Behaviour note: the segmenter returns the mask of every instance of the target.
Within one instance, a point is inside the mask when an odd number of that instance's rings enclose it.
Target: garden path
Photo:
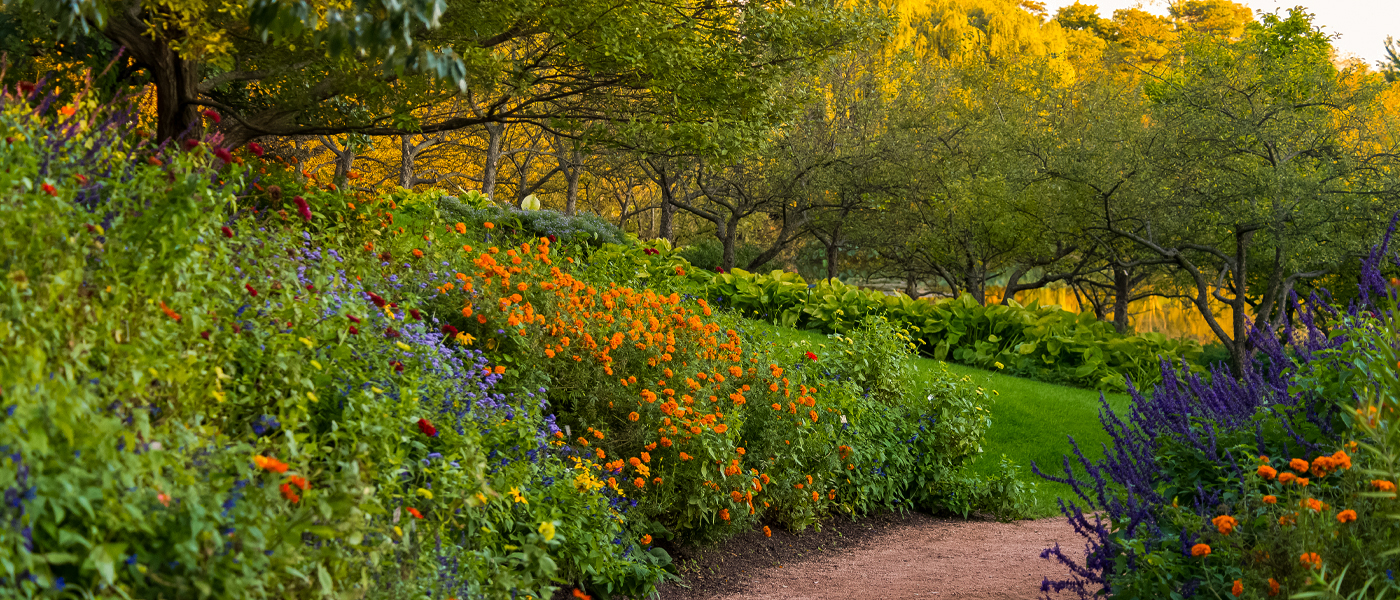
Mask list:
[[[829,547],[825,552],[809,552],[790,563],[764,565],[730,580],[702,592],[694,588],[679,596],[720,600],[788,600],[825,599],[895,600],[912,599],[1009,600],[1040,598],[1040,584],[1045,577],[1062,580],[1069,574],[1064,567],[1039,557],[1043,550],[1058,543],[1067,550],[1083,547],[1083,541],[1062,517],[1007,523],[990,521],[947,519],[913,515],[864,534],[847,547]],[[749,545],[761,556],[763,544],[785,544],[776,534],[774,538],[751,540]],[[743,560],[750,565],[761,561]]]

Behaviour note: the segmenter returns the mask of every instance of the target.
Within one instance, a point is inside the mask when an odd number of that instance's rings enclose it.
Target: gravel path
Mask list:
[[[1062,517],[1007,523],[926,518],[911,519],[865,538],[854,546],[807,556],[789,564],[765,567],[733,581],[728,590],[708,597],[726,600],[865,599],[873,600],[920,599],[1001,600],[1038,598],[1043,577],[1060,578],[1067,574],[1064,568],[1040,557],[1040,553],[1057,542],[1066,548],[1081,548],[1083,543]]]

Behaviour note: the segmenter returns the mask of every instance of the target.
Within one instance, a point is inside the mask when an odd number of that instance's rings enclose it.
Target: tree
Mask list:
[[[342,9],[304,0],[193,0],[173,4],[156,0],[20,0],[19,6],[36,8],[53,19],[63,37],[96,32],[120,46],[155,86],[157,135],[163,139],[198,133],[204,125],[200,112],[217,108],[225,118],[216,126],[233,145],[262,136],[357,134],[373,135],[432,134],[492,123],[527,122],[557,130],[604,135],[611,129],[585,126],[601,123],[658,129],[685,144],[717,150],[750,140],[781,116],[783,107],[771,93],[778,82],[866,32],[872,13],[846,9],[829,0],[659,0],[642,4],[601,0],[366,0]],[[462,96],[485,109],[479,113],[461,112],[421,122],[418,109]]]
[[[1346,259],[1361,254],[1396,207],[1396,185],[1389,179],[1397,166],[1393,119],[1381,111],[1382,82],[1358,69],[1339,70],[1330,60],[1330,42],[1305,13],[1295,8],[1285,17],[1266,15],[1262,25],[1252,25],[1238,44],[1207,36],[1192,36],[1184,48],[1184,62],[1176,70],[1147,83],[1151,131],[1161,141],[1150,150],[1151,176],[1163,186],[1162,193],[1149,198],[1137,230],[1124,224],[1106,224],[1104,230],[1171,264],[1182,277],[1193,304],[1219,340],[1228,347],[1237,373],[1249,356],[1251,332],[1273,332],[1287,312],[1288,295],[1298,281],[1332,272]],[[1231,322],[1221,323],[1211,300],[1231,307]]]

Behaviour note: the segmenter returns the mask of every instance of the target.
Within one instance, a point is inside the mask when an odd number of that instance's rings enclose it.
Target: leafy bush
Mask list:
[[[723,266],[723,245],[717,240],[711,237],[707,237],[696,243],[680,247],[679,252],[683,258],[696,268],[706,271],[715,272]],[[735,249],[735,265],[747,265],[764,252],[764,248],[756,244],[748,243],[739,243]]]
[[[472,206],[463,200],[450,197],[442,197],[437,204],[447,222],[464,222],[471,225],[471,229],[480,230],[484,224],[489,222],[506,229],[506,234],[513,230],[529,237],[552,237],[560,242],[593,245],[629,243],[624,232],[599,216],[589,213],[581,213],[571,216],[553,210],[521,210],[510,207],[486,206]]]
[[[582,471],[547,441],[554,429],[535,388],[525,388],[498,360],[450,339],[415,306],[441,274],[417,261],[387,261],[347,223],[326,218],[330,202],[244,188],[250,170],[209,139],[185,150],[153,146],[127,134],[120,113],[52,114],[5,95],[0,127],[12,141],[0,148],[9,193],[0,201],[0,218],[13,233],[0,241],[6,275],[0,282],[0,390],[6,410],[0,418],[0,442],[11,456],[0,467],[7,500],[0,538],[0,597],[30,597],[43,593],[148,597],[297,597],[339,593],[369,597],[436,594],[471,596],[550,595],[558,581],[593,580],[634,595],[645,595],[662,573],[658,558],[612,542],[622,531],[612,499],[574,481]],[[260,220],[234,210],[238,205],[268,208]],[[386,235],[387,245],[415,243]]]
[[[1134,404],[1126,424],[1104,408],[1104,425],[1116,442],[1099,463],[1078,459],[1087,477],[1074,477],[1067,457],[1064,478],[1049,477],[1075,486],[1078,499],[1064,507],[1065,514],[1089,540],[1090,549],[1082,564],[1055,548],[1046,552],[1071,568],[1076,577],[1047,585],[1057,591],[1070,590],[1087,599],[1100,589],[1116,597],[1258,597],[1302,593],[1299,597],[1364,598],[1394,597],[1400,590],[1392,578],[1394,549],[1400,548],[1395,489],[1400,457],[1392,410],[1400,396],[1394,290],[1363,276],[1362,302],[1345,312],[1313,301],[1303,306],[1304,333],[1283,332],[1283,338],[1298,340],[1292,348],[1279,347],[1271,334],[1255,337],[1266,358],[1237,378],[1224,371],[1213,372],[1208,383],[1189,371],[1175,373],[1163,363],[1163,381],[1149,398],[1133,390]],[[1362,273],[1376,274],[1380,253],[1374,254]]]
[[[1191,359],[1201,352],[1198,344],[1190,340],[1171,340],[1160,334],[1121,335],[1089,313],[1075,314],[1056,307],[1018,304],[982,306],[966,295],[956,299],[935,302],[863,290],[832,280],[809,285],[798,274],[779,271],[764,276],[736,269],[733,273],[714,275],[709,290],[714,298],[742,312],[793,327],[803,327],[839,333],[852,329],[867,315],[884,315],[908,325],[922,350],[937,358],[986,368],[1007,369],[1012,373],[1049,381],[1112,389],[1126,389],[1128,379],[1142,386],[1159,381],[1158,359]]]

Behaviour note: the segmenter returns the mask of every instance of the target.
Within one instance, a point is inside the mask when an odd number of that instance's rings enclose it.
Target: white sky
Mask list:
[[[1315,17],[1315,23],[1323,27],[1325,32],[1342,35],[1333,42],[1341,55],[1356,55],[1372,65],[1384,56],[1383,44],[1387,34],[1400,40],[1400,0],[1236,0],[1257,11],[1286,13],[1287,8],[1303,4]],[[1166,14],[1167,1],[1163,0],[1080,0],[1085,4],[1098,5],[1100,16],[1110,17],[1115,9],[1139,7],[1157,14]],[[1051,15],[1062,6],[1072,4],[1075,0],[1051,0],[1046,3]]]

